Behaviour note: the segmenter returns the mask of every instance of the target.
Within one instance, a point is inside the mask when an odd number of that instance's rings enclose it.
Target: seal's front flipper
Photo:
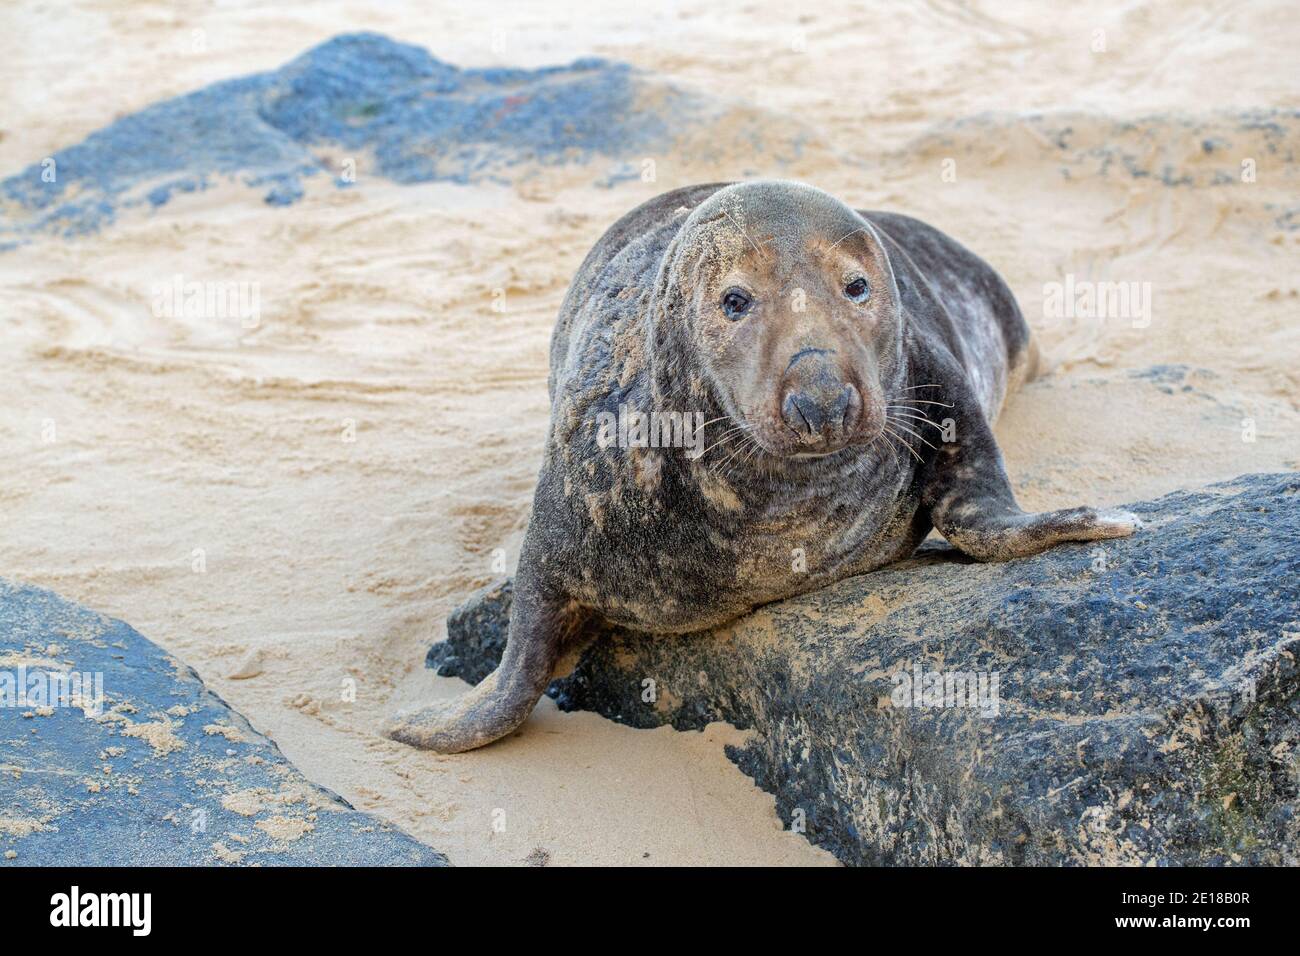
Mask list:
[[[933,460],[928,463],[922,479],[922,504],[929,509],[932,523],[953,546],[980,561],[1001,561],[1036,554],[1062,542],[1096,540],[1130,536],[1141,524],[1136,516],[1126,511],[1079,508],[1028,514],[1017,505],[996,442],[982,414],[977,410],[958,419],[957,441],[941,445]]]
[[[441,753],[457,753],[481,747],[509,734],[526,720],[548,684],[563,647],[579,620],[574,609],[568,604],[517,578],[515,583],[507,646],[500,665],[473,689],[460,698],[397,714],[384,728],[385,735],[400,742]]]
[[[1130,536],[1141,524],[1132,513],[1115,510],[1100,510],[1084,507],[1040,513],[1025,513],[1016,508],[1010,511],[987,500],[976,499],[959,502],[947,510],[942,518],[934,517],[935,526],[952,544],[968,555],[982,561],[1001,561],[1036,554],[1062,542],[1098,540]]]

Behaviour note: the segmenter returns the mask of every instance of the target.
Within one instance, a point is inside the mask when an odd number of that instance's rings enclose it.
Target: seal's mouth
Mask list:
[[[833,454],[837,451],[842,450],[842,448],[835,449],[822,452],[800,452],[785,456],[795,460],[814,459],[826,457]]]
[[[851,433],[810,443],[806,435],[802,436],[783,426],[765,428],[760,424],[752,427],[751,434],[754,441],[764,453],[773,458],[795,461],[809,461],[831,457],[852,448],[869,446],[876,436],[863,434],[857,430]]]

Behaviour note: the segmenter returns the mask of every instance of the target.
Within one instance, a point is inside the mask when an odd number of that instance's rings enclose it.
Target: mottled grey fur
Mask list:
[[[1034,554],[1060,541],[1129,535],[1137,524],[1131,515],[1086,509],[1027,515],[1015,503],[990,427],[1008,391],[1032,371],[1033,352],[1027,327],[1007,286],[988,265],[952,239],[915,219],[891,213],[854,211],[820,190],[791,182],[701,185],[666,193],[638,207],[612,226],[584,260],[563,303],[551,344],[551,424],[530,522],[519,563],[507,650],[499,668],[461,700],[397,716],[387,732],[396,739],[446,753],[488,744],[521,724],[543,691],[564,646],[589,613],[650,633],[686,633],[719,625],[757,606],[880,567],[908,555],[933,528],[980,561]],[[709,449],[696,460],[678,448],[600,446],[598,414],[620,408],[702,412]],[[781,412],[783,395],[841,395],[853,400],[837,431],[793,428]],[[718,302],[730,286],[753,293],[751,312],[738,321],[724,316]],[[856,276],[870,282],[864,303],[846,299],[843,284]]]

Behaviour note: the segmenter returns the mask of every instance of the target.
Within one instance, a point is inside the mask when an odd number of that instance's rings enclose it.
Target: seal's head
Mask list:
[[[876,439],[886,424],[886,396],[902,362],[902,313],[892,268],[879,234],[861,215],[827,193],[807,185],[781,181],[759,181],[723,187],[691,212],[667,251],[659,276],[659,301],[671,304],[656,315],[659,341],[690,353],[686,360],[727,416],[743,427],[765,452],[778,457],[821,456]]]

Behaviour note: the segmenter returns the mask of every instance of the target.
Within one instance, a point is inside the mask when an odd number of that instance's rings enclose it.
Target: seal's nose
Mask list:
[[[857,388],[842,375],[833,349],[807,347],[796,352],[787,366],[782,383],[780,411],[784,423],[796,434],[801,446],[842,446],[858,423],[862,412],[862,398]]]
[[[784,422],[799,435],[802,444],[812,445],[841,443],[856,421],[861,409],[861,400],[855,386],[837,381],[823,384],[808,383],[787,390],[782,401],[781,411]]]

